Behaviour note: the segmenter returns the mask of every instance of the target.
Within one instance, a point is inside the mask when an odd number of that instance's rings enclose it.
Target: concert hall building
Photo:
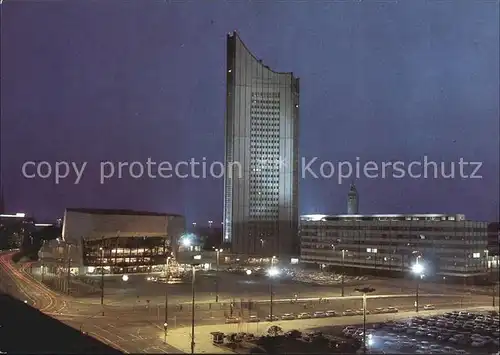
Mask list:
[[[65,210],[62,232],[62,239],[57,243],[52,243],[54,247],[50,248],[52,257],[67,260],[69,254],[72,268],[78,268],[80,273],[96,273],[103,267],[106,273],[122,273],[149,272],[156,266],[163,266],[167,257],[177,250],[177,242],[185,231],[185,220],[183,216],[172,214],[132,211],[128,210],[93,209],[79,208],[69,208]]]

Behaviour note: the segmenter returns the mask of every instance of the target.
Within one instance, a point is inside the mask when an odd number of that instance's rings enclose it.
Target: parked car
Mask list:
[[[225,322],[226,324],[230,324],[239,323],[240,321],[240,319],[236,317],[229,317],[227,318],[226,318]]]
[[[325,312],[317,311],[318,312],[314,312],[313,315],[314,318],[321,318],[326,317],[326,313]]]
[[[279,319],[279,317],[275,315],[269,315],[264,319],[267,321],[278,321]]]
[[[254,315],[253,315],[249,317],[248,322],[260,322],[260,318]]]
[[[344,311],[343,314],[345,316],[351,316],[356,315],[356,312],[355,311],[351,309],[348,309]]]
[[[306,319],[311,318],[311,314],[310,313],[302,312],[304,313],[300,313],[297,318],[300,319]]]
[[[329,310],[325,312],[325,315],[328,317],[333,317],[338,316],[338,313],[336,311],[332,310]]]
[[[281,319],[284,320],[292,320],[296,319],[295,315],[294,315],[290,313],[285,313],[287,314],[282,315]]]
[[[434,310],[436,309],[434,305],[430,304],[428,304],[424,306],[424,310]]]

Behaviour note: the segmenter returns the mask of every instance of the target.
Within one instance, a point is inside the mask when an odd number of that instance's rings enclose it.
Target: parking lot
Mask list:
[[[308,271],[304,270],[298,270],[293,272],[292,280],[297,282],[314,284],[321,285],[338,285],[342,283],[342,275],[329,272]],[[343,282],[347,284],[350,283],[364,281],[368,280],[368,276],[351,276],[345,275]]]
[[[462,311],[456,311],[430,317],[415,317],[405,320],[372,325],[367,330],[367,342],[370,353],[450,354],[496,354],[499,350],[499,317],[490,313],[474,313]],[[362,326],[348,326],[341,331],[346,338],[363,338],[363,331]]]

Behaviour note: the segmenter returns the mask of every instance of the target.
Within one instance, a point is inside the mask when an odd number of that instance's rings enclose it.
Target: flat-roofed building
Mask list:
[[[498,222],[493,222],[488,225],[488,247],[489,255],[492,256],[497,256],[497,258],[499,254],[500,234],[500,223]]]
[[[23,213],[17,213],[13,214],[0,214],[0,250],[18,249],[24,246],[32,243],[32,234],[36,229],[34,220]]]
[[[426,264],[427,273],[435,275],[466,277],[486,274],[488,234],[486,222],[482,222],[466,220],[464,215],[428,214],[398,215],[301,215],[300,225],[301,247],[301,262],[306,263],[337,267],[393,271],[407,273],[418,258]]]
[[[185,232],[185,219],[182,215],[124,210],[69,208],[65,210],[62,232],[62,237],[60,241],[50,243],[49,248],[44,248],[44,252],[50,254],[45,256],[55,259],[71,259],[71,266],[79,269],[79,273],[91,273],[100,272],[102,267],[108,273],[127,273],[151,271],[154,265],[164,265],[166,258],[177,250],[177,242]]]

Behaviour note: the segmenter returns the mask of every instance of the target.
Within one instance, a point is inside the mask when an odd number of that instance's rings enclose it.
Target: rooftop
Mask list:
[[[461,214],[384,214],[362,215],[335,215],[313,214],[299,216],[302,221],[317,221],[340,220],[393,220],[397,221],[402,220],[431,220],[440,221],[444,220],[453,221],[465,221],[465,215]]]
[[[89,214],[113,215],[128,215],[133,216],[131,215],[150,216],[162,216],[183,217],[177,214],[161,213],[155,212],[137,211],[124,209],[104,209],[82,208],[66,208],[66,212],[73,212]]]

